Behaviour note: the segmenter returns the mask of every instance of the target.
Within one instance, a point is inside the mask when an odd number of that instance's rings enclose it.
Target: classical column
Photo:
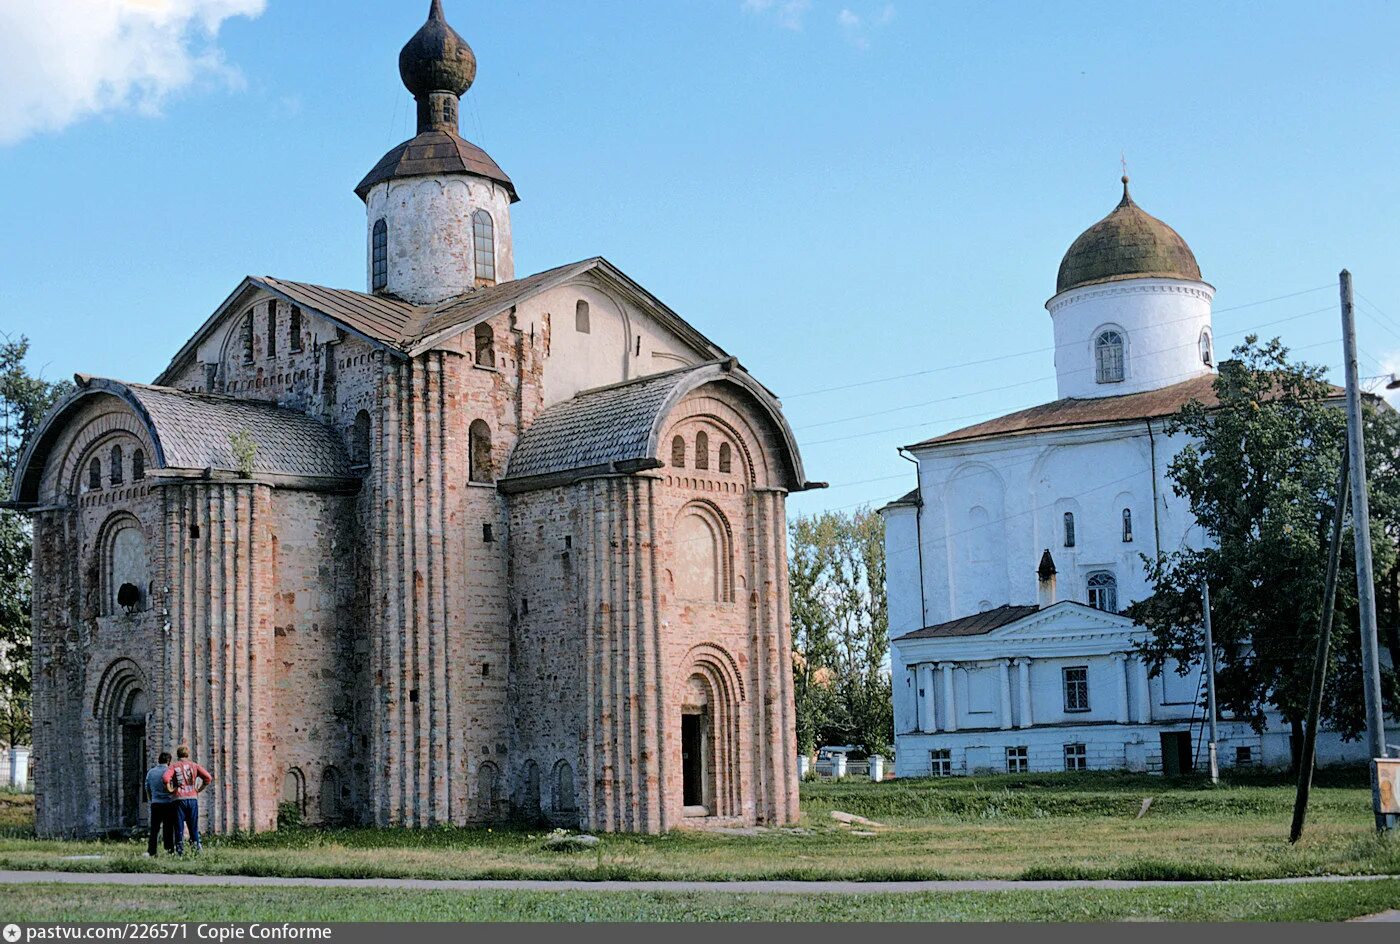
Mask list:
[[[953,678],[955,664],[950,662],[943,662],[938,665],[942,675],[943,701],[943,723],[941,728],[945,731],[952,732],[957,730],[956,710]]]
[[[1033,726],[1032,698],[1031,694],[1030,673],[1031,658],[1027,657],[1022,657],[1015,660],[1018,666],[1020,690],[1020,710],[1018,720],[1018,726],[1022,728]]]
[[[1115,682],[1117,690],[1117,722],[1126,724],[1129,720],[1129,707],[1126,668],[1127,654],[1119,652],[1112,654]]]
[[[906,674],[906,693],[903,702],[906,706],[911,706],[913,710],[913,722],[910,731],[916,733],[924,730],[924,722],[922,700],[919,695],[919,689],[921,681],[919,666],[907,666],[905,670]]]
[[[1000,694],[1000,729],[1008,729],[1012,728],[1011,703],[1011,692],[1010,659],[1000,659],[996,661],[999,668]]]
[[[921,722],[919,730],[932,733],[937,731],[936,695],[935,690],[933,665],[928,663],[918,666],[918,688],[921,693]]]
[[[1152,722],[1150,685],[1146,661],[1140,657],[1135,657],[1133,661],[1137,680],[1138,722],[1144,724]]]

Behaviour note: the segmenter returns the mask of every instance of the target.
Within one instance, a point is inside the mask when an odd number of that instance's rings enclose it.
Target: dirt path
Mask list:
[[[1238,882],[1193,881],[1063,880],[1027,881],[1001,880],[960,880],[865,882],[835,881],[590,881],[500,880],[354,879],[196,874],[35,871],[0,871],[0,884],[53,884],[148,886],[154,885],[248,887],[386,888],[455,891],[513,891],[706,892],[777,894],[874,894],[936,892],[981,892],[1086,889],[1127,889],[1157,887],[1199,887],[1225,884],[1274,885],[1384,880],[1400,876],[1375,875],[1353,876],[1324,876],[1254,880]]]

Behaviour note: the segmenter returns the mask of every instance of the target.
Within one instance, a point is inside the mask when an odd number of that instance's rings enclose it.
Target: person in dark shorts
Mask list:
[[[185,835],[187,830],[194,850],[201,851],[202,847],[198,825],[198,795],[213,782],[213,775],[203,767],[191,761],[189,747],[182,744],[176,749],[177,760],[167,768],[163,776],[163,781],[168,791],[176,797],[177,825],[175,847],[176,854],[183,855]]]
[[[174,852],[174,835],[177,818],[175,798],[165,787],[164,776],[171,761],[170,752],[161,752],[158,758],[158,764],[150,769],[145,776],[144,791],[150,807],[150,824],[147,855],[153,858],[156,854],[158,836],[163,839],[163,848],[168,853]]]

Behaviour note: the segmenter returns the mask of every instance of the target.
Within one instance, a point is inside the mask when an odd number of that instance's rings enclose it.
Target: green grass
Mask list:
[[[106,871],[181,871],[224,874],[367,878],[693,879],[698,880],[791,879],[1086,878],[1208,880],[1339,874],[1400,874],[1400,841],[1374,835],[1365,771],[1321,772],[1318,778],[1305,837],[1296,847],[1285,843],[1294,789],[1281,775],[1257,774],[1212,787],[1202,781],[1121,774],[1070,774],[803,784],[803,828],[743,836],[677,830],[664,836],[609,835],[592,851],[559,853],[541,850],[542,833],[508,829],[296,829],[258,835],[212,838],[200,858],[145,860],[142,841],[57,841],[33,839],[28,797],[0,795],[0,868]],[[864,815],[888,825],[873,836],[859,836],[829,819],[833,808]],[[1148,815],[1137,819],[1142,799],[1154,798]]]
[[[1200,887],[1090,890],[804,896],[702,893],[453,892],[367,889],[154,887],[37,885],[6,887],[2,919],[16,922],[232,921],[293,922],[360,921],[974,921],[1094,922],[1126,920],[1213,921],[1339,921],[1400,906],[1400,881],[1381,881],[1244,887],[1225,884]]]

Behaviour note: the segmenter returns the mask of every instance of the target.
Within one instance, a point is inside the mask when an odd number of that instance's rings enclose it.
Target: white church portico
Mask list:
[[[918,466],[917,488],[883,508],[897,772],[901,776],[1101,769],[1186,772],[1202,764],[1205,731],[1200,664],[1168,664],[1154,677],[1137,653],[1148,632],[1121,613],[1152,592],[1142,559],[1201,545],[1207,539],[1167,474],[1188,439],[1166,431],[1171,418],[1190,401],[1213,406],[1216,358],[1211,313],[1214,288],[1204,280],[1190,247],[1172,228],[1135,205],[1124,176],[1122,198],[1112,212],[1077,238],[1061,261],[1054,296],[1045,304],[1053,325],[1058,399],[905,447]],[[1244,720],[1224,718],[1221,727],[1221,765],[1286,765],[1290,759],[1289,729],[1273,717],[1260,733]],[[1319,764],[1363,760],[1364,747],[1323,731],[1318,747]]]

